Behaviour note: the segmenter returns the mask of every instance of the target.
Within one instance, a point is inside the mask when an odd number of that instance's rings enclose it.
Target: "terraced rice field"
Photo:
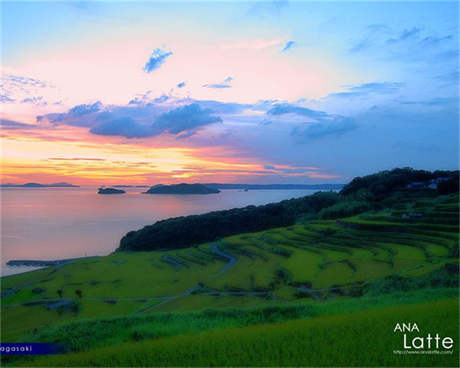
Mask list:
[[[148,314],[164,311],[187,310],[233,306],[247,307],[297,301],[301,298],[330,299],[368,283],[390,275],[421,276],[455,260],[458,243],[458,194],[399,204],[398,209],[381,211],[337,220],[316,220],[261,232],[228,237],[215,242],[181,250],[126,253],[120,253],[76,261],[60,267],[52,267],[2,279],[2,332],[4,341],[13,341],[36,329],[61,321],[132,314]]]

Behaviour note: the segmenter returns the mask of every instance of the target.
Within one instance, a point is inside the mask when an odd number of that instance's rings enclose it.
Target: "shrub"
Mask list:
[[[363,201],[345,201],[334,204],[333,206],[324,209],[319,212],[319,219],[333,219],[352,216],[372,209],[372,205],[370,203]]]

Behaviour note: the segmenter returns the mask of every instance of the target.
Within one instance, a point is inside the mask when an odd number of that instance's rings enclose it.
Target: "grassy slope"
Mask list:
[[[458,362],[458,352],[455,348],[450,355],[397,355],[392,353],[394,349],[402,350],[402,337],[400,333],[392,333],[396,322],[409,321],[416,321],[421,328],[421,336],[425,336],[429,332],[451,337],[458,342],[458,300],[453,299],[412,305],[384,308],[317,318],[220,330],[138,342],[131,342],[119,346],[102,348],[86,352],[37,359],[29,365],[60,366],[231,366],[370,366],[456,366]],[[416,337],[413,333],[408,336]]]
[[[72,327],[79,331],[103,318],[121,316],[129,319],[129,327],[137,317],[143,322],[129,328],[111,325],[113,340],[99,337],[103,345],[117,344],[132,340],[134,336],[145,338],[158,337],[228,327],[245,325],[245,318],[204,320],[175,315],[164,328],[164,322],[146,323],[141,317],[156,317],[160,312],[197,311],[207,308],[265,308],[269,306],[303,305],[311,297],[327,300],[330,310],[356,310],[377,305],[395,305],[451,297],[457,290],[430,292],[422,297],[410,293],[398,300],[384,295],[380,301],[341,297],[330,287],[338,287],[346,295],[368,283],[393,275],[420,277],[456,260],[453,250],[458,246],[458,196],[426,198],[401,204],[398,210],[386,210],[338,220],[311,221],[284,228],[273,229],[257,233],[237,235],[223,239],[217,244],[220,250],[237,258],[237,262],[225,272],[220,272],[228,261],[212,252],[212,244],[206,244],[193,248],[160,252],[115,253],[109,256],[77,261],[60,268],[53,267],[19,275],[2,278],[2,292],[12,292],[2,299],[2,341],[29,341],[47,336],[53,342],[59,335],[59,325],[70,323],[78,323]],[[47,309],[52,300],[59,300],[57,290],[63,290],[63,297],[78,303],[76,311],[69,308]],[[412,212],[424,212],[424,217],[405,219],[402,214]],[[83,343],[81,337],[92,333],[87,331],[75,337],[76,343]],[[82,290],[83,298],[76,297],[75,290]],[[32,305],[28,303],[42,299],[42,304]],[[299,293],[301,287],[306,287],[311,291]],[[310,300],[311,305],[325,305]],[[274,357],[267,364],[277,364]],[[85,342],[86,346],[94,346],[94,342]],[[333,312],[319,312],[315,315],[329,314]],[[190,293],[199,284],[200,290]],[[247,294],[235,296],[234,291]],[[268,322],[257,318],[255,322]],[[286,360],[295,364],[296,360]]]

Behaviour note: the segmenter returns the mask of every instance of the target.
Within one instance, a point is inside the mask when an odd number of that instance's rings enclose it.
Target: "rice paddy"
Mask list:
[[[342,303],[354,296],[362,296],[368,289],[390,277],[402,277],[418,279],[456,263],[458,254],[458,194],[401,203],[397,209],[386,209],[335,220],[305,220],[288,227],[271,229],[256,233],[240,234],[190,248],[166,251],[136,252],[118,252],[105,257],[88,258],[23,274],[2,278],[2,342],[24,341],[63,324],[106,318],[133,318],[154,316],[160,313],[180,313],[207,309],[246,308],[263,308],[310,303]],[[181,365],[189,358],[187,365],[209,365],[202,355],[190,356],[192,347],[217,355],[215,364],[226,365],[254,365],[254,356],[242,354],[241,358],[230,358],[228,353],[239,346],[236,340],[243,336],[254,349],[253,354],[263,347],[268,348],[290,336],[288,324],[268,327],[250,328],[242,332],[232,331],[227,335],[211,332],[207,338],[212,338],[233,347],[215,351],[200,337],[196,347],[185,335],[174,341],[143,342],[139,345],[120,347],[124,353],[115,357],[109,347],[103,349],[100,361],[90,352],[49,361],[72,365],[88,365],[88,361],[111,365],[140,363],[147,365]],[[302,331],[303,323],[315,323],[302,321],[296,328],[299,339],[290,359],[280,352],[258,361],[258,365],[279,365],[283,358],[283,365],[322,365],[324,361],[319,354],[300,360],[296,355],[304,344],[313,343],[313,336]],[[266,328],[280,331],[267,340],[261,339],[261,334]],[[166,352],[162,355],[139,353],[147,347],[153,351],[161,348]],[[143,336],[150,336],[151,327],[143,327],[139,333]],[[127,353],[130,348],[139,351],[138,359]],[[170,356],[176,343],[180,346],[178,355]],[[393,358],[380,364],[404,362]],[[343,316],[344,326],[352,321]],[[223,323],[218,329],[234,326]],[[178,329],[173,335],[188,332]],[[337,355],[337,364],[345,358]],[[37,364],[44,364],[45,360],[38,360]],[[117,342],[130,341],[116,338]],[[323,336],[326,342],[330,337]]]

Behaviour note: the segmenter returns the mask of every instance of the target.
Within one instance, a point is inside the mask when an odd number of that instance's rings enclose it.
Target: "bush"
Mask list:
[[[372,209],[372,205],[370,203],[363,201],[343,201],[336,204],[330,207],[324,209],[319,212],[319,219],[333,219],[352,216]]]
[[[318,192],[313,195],[260,206],[250,206],[243,208],[212,212],[200,215],[196,215],[166,219],[137,231],[132,231],[128,233],[121,239],[118,251],[130,250],[141,251],[183,248],[216,240],[223,237],[242,233],[255,232],[277,227],[289,226],[294,224],[297,217],[304,213],[315,213],[338,202],[340,197],[336,192]]]

